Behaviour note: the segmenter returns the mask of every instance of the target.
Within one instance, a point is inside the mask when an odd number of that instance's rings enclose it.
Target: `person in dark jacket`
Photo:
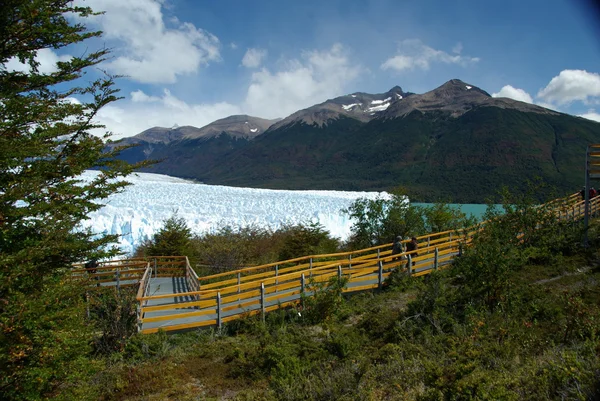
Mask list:
[[[411,252],[419,250],[418,249],[418,243],[416,237],[412,237],[410,243],[409,241],[406,245],[406,251],[407,253]],[[418,252],[415,252],[410,254],[412,259],[413,259],[418,256]],[[415,264],[415,262],[413,262],[413,267]]]
[[[402,243],[402,238],[401,236],[397,236],[395,241],[392,247],[392,255],[398,255],[403,253],[404,251],[404,247]],[[399,257],[392,258],[392,261],[401,260],[402,258],[401,256]]]
[[[98,260],[94,258],[95,259],[92,259],[86,263],[85,264],[85,269],[87,270],[88,274],[92,275],[94,280],[98,281],[99,277],[96,275],[98,266],[99,266]],[[100,285],[98,282],[97,284],[98,288]]]

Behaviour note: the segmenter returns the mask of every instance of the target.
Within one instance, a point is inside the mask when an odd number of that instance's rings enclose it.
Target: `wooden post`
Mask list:
[[[407,271],[409,275],[412,275],[412,255],[408,254],[410,255],[407,255]]]
[[[303,309],[304,307],[304,301],[303,297],[305,292],[305,278],[304,273],[302,273],[301,278],[301,305]]]
[[[378,266],[379,267],[378,272],[378,288],[381,289],[383,284],[383,265],[382,261],[379,261]]]
[[[342,278],[342,267],[340,264],[338,267],[338,280],[341,280]]]
[[[221,321],[221,295],[219,291],[217,294],[217,328],[220,329],[221,329],[222,322]]]
[[[261,292],[260,296],[261,308],[261,312],[262,320],[264,323],[265,319],[265,293],[264,282],[261,282]]]
[[[436,247],[434,253],[434,268],[437,272],[438,268],[438,247]]]

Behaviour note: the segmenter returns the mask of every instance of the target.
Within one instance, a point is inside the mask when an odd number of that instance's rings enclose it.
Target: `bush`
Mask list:
[[[121,352],[125,350],[128,339],[137,332],[137,315],[136,311],[137,305],[135,288],[121,288],[120,290],[114,287],[99,290],[91,294],[89,298],[90,306],[90,314],[92,322],[101,334],[94,340],[93,344],[96,351],[101,354],[108,355],[114,352]]]
[[[195,257],[195,253],[192,244],[193,236],[190,229],[187,225],[185,219],[174,214],[164,222],[163,227],[150,239],[146,241],[136,249],[135,256],[147,257],[148,256],[189,256],[191,264]]]
[[[297,225],[284,227],[276,233],[282,237],[281,247],[278,257],[279,260],[286,260],[298,257],[310,255],[333,253],[337,252],[339,248],[339,244],[337,240],[330,237],[329,233],[324,230],[323,226],[317,223],[312,223],[307,225]]]

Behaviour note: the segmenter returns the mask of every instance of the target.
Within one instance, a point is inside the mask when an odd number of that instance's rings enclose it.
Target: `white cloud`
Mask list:
[[[106,106],[100,110],[97,120],[115,134],[113,139],[135,135],[153,126],[170,127],[176,125],[189,125],[201,127],[218,119],[237,114],[248,114],[266,118],[285,117],[294,112],[321,102],[344,93],[346,87],[356,78],[363,69],[351,63],[343,47],[337,44],[328,50],[322,51],[305,51],[299,59],[281,60],[279,69],[272,71],[265,68],[253,73],[244,99],[237,102],[220,102],[212,104],[198,104],[188,103],[172,94],[169,90],[164,89],[162,94],[148,94],[141,90],[132,91],[129,98]],[[98,131],[99,136],[105,131]]]
[[[562,70],[560,74],[552,79],[547,86],[538,92],[537,96],[547,102],[554,102],[560,105],[576,101],[582,101],[585,103],[596,101],[592,98],[600,96],[600,74],[588,72],[584,70]]]
[[[362,68],[351,63],[343,47],[339,44],[335,44],[329,51],[307,51],[302,54],[301,60],[290,60],[283,62],[284,68],[276,72],[272,72],[265,68],[253,74],[243,108],[246,113],[266,118],[284,117],[299,110],[324,101],[328,98],[338,96],[344,92],[344,88],[353,80],[357,78]]]
[[[38,67],[38,72],[45,74],[49,74],[57,71],[56,63],[59,61],[64,62],[71,60],[71,55],[58,55],[50,49],[45,48],[37,51],[35,59],[40,64]],[[29,72],[30,68],[28,64],[21,63],[17,58],[14,57],[9,59],[5,66],[8,71],[14,71]]]
[[[600,113],[598,113],[593,109],[591,109],[587,111],[589,112],[579,115],[579,116],[584,118],[598,122],[600,122]]]
[[[431,63],[455,64],[465,66],[478,62],[480,58],[457,55],[452,55],[440,50],[434,49],[424,44],[419,39],[408,39],[400,42],[398,46],[398,54],[386,60],[380,67],[384,70],[390,69],[398,71],[411,70],[416,68],[424,70],[429,70]],[[462,52],[462,45],[454,47],[454,51],[458,50]]]
[[[452,48],[452,52],[458,54],[460,54],[462,52],[463,48],[463,46],[461,42],[459,42]]]
[[[108,105],[101,109],[97,117],[98,122],[106,125],[106,130],[99,130],[96,134],[100,135],[107,130],[115,134],[112,139],[118,139],[122,137],[135,135],[149,128],[156,126],[166,127],[190,125],[197,127],[202,127],[218,119],[237,114],[242,114],[238,106],[225,102],[220,102],[212,104],[189,104],[173,95],[166,88],[161,96],[150,96],[139,90],[132,92],[130,101],[127,99]]]
[[[163,0],[77,0],[77,5],[89,6],[96,11],[107,11],[103,15],[92,17],[88,21],[97,25],[104,33],[103,38],[109,41],[108,47],[114,48],[115,59],[106,63],[105,67],[113,73],[126,75],[135,80],[146,83],[173,83],[177,81],[178,76],[197,72],[200,66],[212,61],[220,60],[219,41],[217,37],[191,24],[174,19],[168,20],[173,27],[166,26],[161,8],[165,5]]]
[[[235,42],[231,42],[230,45],[229,45],[232,50],[236,50],[238,47],[238,46]]]
[[[243,57],[242,61],[242,65],[248,68],[255,68],[259,67],[262,63],[267,54],[267,51],[263,49],[249,48]]]
[[[504,97],[509,98],[520,101],[533,104],[533,100],[531,96],[524,89],[516,88],[510,85],[506,85],[497,93],[493,93],[491,97]]]

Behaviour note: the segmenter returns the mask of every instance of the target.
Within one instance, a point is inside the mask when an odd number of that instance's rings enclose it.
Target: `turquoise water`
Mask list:
[[[481,220],[487,208],[487,204],[448,204],[449,206],[460,209],[464,213],[468,216],[471,215],[480,220]],[[419,206],[428,207],[434,205],[430,203],[412,203],[412,205]],[[499,207],[502,205],[495,205]]]

